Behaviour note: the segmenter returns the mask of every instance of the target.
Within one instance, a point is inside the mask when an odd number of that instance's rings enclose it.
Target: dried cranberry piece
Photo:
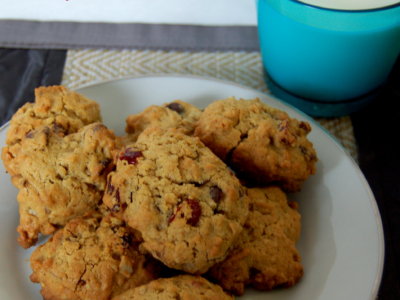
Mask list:
[[[187,218],[187,224],[191,225],[192,226],[196,226],[199,221],[200,217],[202,213],[201,207],[198,201],[194,199],[186,199],[185,201],[187,202],[191,210],[191,216],[188,220]],[[175,213],[170,216],[168,220],[168,223],[171,223],[175,218],[177,214],[178,214],[182,207],[182,203],[177,209]]]
[[[191,217],[187,220],[187,224],[194,226],[198,223],[202,212],[201,207],[198,201],[194,199],[188,199],[185,201],[187,201],[192,211],[192,213]]]
[[[175,213],[172,214],[168,219],[168,224],[169,224],[174,221],[175,218],[178,213],[181,209],[181,205],[180,207],[179,205]]]
[[[114,192],[115,188],[111,183],[111,178],[107,183],[107,193],[111,195]]]
[[[137,151],[131,148],[127,148],[122,154],[121,152],[119,159],[121,160],[125,160],[129,163],[127,164],[136,164],[138,159],[138,158],[143,157],[143,155],[141,151]]]
[[[119,203],[120,203],[120,199],[121,201],[120,196],[119,189],[117,189],[115,196],[116,197],[116,201]]]
[[[184,110],[184,109],[181,104],[174,102],[171,103],[166,106],[166,107],[180,114],[185,111]]]
[[[111,171],[114,166],[112,163],[112,160],[108,158],[101,160],[100,163],[101,164],[103,168],[102,169],[99,173],[100,176],[107,174]]]
[[[217,186],[212,186],[210,189],[210,195],[211,199],[212,199],[217,203],[219,203],[222,198],[223,198],[224,194],[222,190]]]
[[[301,121],[299,124],[299,128],[300,128],[306,131],[307,132],[309,132],[311,129],[309,124],[305,122]]]

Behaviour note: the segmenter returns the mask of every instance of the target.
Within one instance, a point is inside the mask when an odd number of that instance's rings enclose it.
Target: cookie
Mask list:
[[[142,234],[144,241],[143,245],[151,254],[169,267],[196,274],[204,273],[215,263],[224,259],[229,249],[241,231],[248,212],[248,200],[244,189],[228,167],[196,138],[185,135],[175,130],[164,131],[157,128],[149,128],[140,135],[136,143],[128,146],[120,153],[115,172],[110,173],[108,187],[104,197],[104,202],[111,210],[120,214],[128,224]]]
[[[215,280],[226,290],[238,295],[242,295],[246,286],[251,286],[260,290],[269,290],[280,287],[290,287],[299,281],[303,274],[300,255],[295,245],[300,235],[300,215],[297,210],[297,204],[293,202],[288,203],[286,196],[279,187],[269,187],[267,188],[253,188],[248,190],[250,202],[250,211],[242,233],[229,256],[222,262],[217,264],[210,269],[209,275]]]
[[[12,145],[20,141],[33,130],[42,126],[46,126],[61,130],[67,133],[74,133],[84,126],[92,123],[101,121],[99,106],[97,103],[85,97],[62,86],[51,86],[47,87],[40,87],[35,89],[35,103],[27,103],[20,108],[12,117],[7,134],[6,145]]]
[[[63,225],[72,218],[82,215],[87,211],[95,209],[101,201],[106,185],[106,177],[114,166],[113,160],[116,150],[114,134],[100,123],[94,123],[84,127],[76,133],[64,136],[48,127],[40,127],[18,143],[3,149],[2,157],[7,170],[12,177],[12,182],[19,190],[17,198],[19,203],[20,223],[17,230],[20,235],[18,240],[21,245],[26,248],[36,243],[39,233],[50,234],[58,227]]]
[[[193,133],[195,125],[201,114],[201,110],[190,104],[180,100],[176,100],[163,106],[151,105],[142,112],[138,114],[128,116],[126,120],[126,129],[131,141],[135,141],[141,132],[150,127],[156,127],[164,129],[175,128],[185,134],[190,135]]]
[[[228,300],[233,298],[225,293],[220,286],[211,283],[205,279],[199,276],[183,275],[174,277],[158,279],[142,286],[129,290],[122,294],[112,299],[113,300],[137,300],[141,299],[156,300],[174,300],[178,299],[187,300],[193,299],[204,300]]]
[[[109,299],[127,290],[147,283],[156,278],[156,263],[143,255],[138,251],[134,233],[129,230],[121,220],[110,216],[102,218],[98,215],[90,215],[76,218],[66,224],[64,228],[59,230],[44,244],[35,249],[30,259],[33,272],[30,278],[33,282],[41,284],[41,293],[44,299],[60,300],[65,299],[100,299]]]
[[[194,135],[199,137],[203,143],[236,171],[242,177],[247,181],[263,185],[268,184],[278,184],[282,186],[288,191],[299,191],[302,183],[311,175],[315,173],[316,153],[311,142],[306,138],[311,129],[308,123],[290,118],[287,113],[268,106],[258,99],[250,100],[238,100],[234,97],[214,102],[205,109],[200,118],[195,129]]]

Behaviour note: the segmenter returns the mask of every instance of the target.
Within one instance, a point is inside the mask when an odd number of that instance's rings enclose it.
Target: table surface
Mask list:
[[[386,86],[371,105],[350,116],[358,149],[358,161],[375,195],[381,214],[385,235],[385,266],[379,295],[379,299],[400,299],[400,212],[400,195],[399,180],[400,160],[397,148],[397,144],[400,115],[400,63],[398,62]],[[32,7],[32,1],[21,0],[9,5],[2,5],[1,1],[0,20],[22,20],[98,22],[138,22],[151,23],[209,25],[256,25],[255,2],[251,0],[230,1],[226,0],[188,1],[179,0],[171,1],[154,0],[150,6],[146,0],[126,1],[89,1],[84,2],[75,0],[63,1],[39,0],[34,2],[36,7]],[[0,48],[0,109],[3,117],[8,119],[12,113],[28,99],[32,99],[33,88],[40,85],[59,84],[63,79],[63,68],[69,52],[70,60],[72,51],[47,49],[31,49],[24,47],[12,48]],[[82,8],[87,6],[96,7],[96,3],[98,8],[85,15]],[[107,14],[110,9],[120,11],[124,11],[116,19],[116,14]],[[61,7],[65,11],[61,14],[53,12],[59,12]],[[44,12],[46,5],[49,9]],[[131,13],[136,9],[137,14]],[[166,9],[170,14],[165,14]]]

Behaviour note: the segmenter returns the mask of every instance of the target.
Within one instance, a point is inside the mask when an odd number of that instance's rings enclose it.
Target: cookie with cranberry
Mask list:
[[[92,123],[101,121],[99,105],[95,102],[78,93],[69,90],[62,86],[51,86],[47,87],[39,87],[35,89],[35,103],[27,103],[20,108],[12,117],[7,134],[6,145],[12,145],[21,141],[24,137],[37,128],[41,126],[47,126],[56,130],[60,130],[64,133],[72,133],[76,132],[81,128]]]
[[[197,274],[204,273],[215,263],[223,260],[242,229],[248,210],[248,200],[244,189],[227,166],[196,138],[185,135],[175,130],[164,131],[157,128],[149,128],[140,135],[136,143],[128,146],[120,153],[115,172],[110,173],[107,190],[103,201],[111,210],[120,214],[128,224],[142,234],[144,241],[143,245],[151,254],[169,267]]]
[[[221,287],[210,282],[200,276],[186,275],[181,275],[175,277],[158,279],[136,288],[131,289],[116,297],[112,298],[112,300],[135,300],[140,299],[163,300],[189,299],[208,300],[230,300],[234,298],[224,292]]]
[[[126,122],[126,131],[130,137],[131,141],[135,141],[141,132],[150,127],[156,127],[164,129],[175,128],[185,134],[190,135],[193,133],[195,125],[201,114],[201,110],[190,104],[180,100],[175,100],[174,102],[168,103],[161,106],[153,105],[148,107],[142,112],[138,114],[128,116]]]
[[[57,227],[65,225],[71,218],[82,215],[88,211],[96,209],[102,198],[106,185],[106,177],[114,166],[113,160],[116,150],[115,135],[101,123],[93,123],[74,133],[64,136],[48,127],[41,127],[32,132],[20,142],[5,148],[2,156],[7,170],[11,175],[13,184],[20,190],[17,197],[19,204],[20,223],[17,229],[19,233],[19,243],[26,248],[35,244],[39,234],[51,234]]]
[[[135,235],[121,220],[107,215],[103,220],[99,214],[76,218],[68,222],[64,228],[59,230],[44,244],[35,249],[30,259],[33,272],[30,278],[34,283],[40,283],[42,298],[55,300],[68,299],[102,299],[106,300],[127,290],[147,283],[156,278],[157,265],[153,259],[144,256],[138,250],[139,241],[135,239]]]
[[[290,287],[299,281],[303,274],[303,269],[300,256],[295,244],[300,235],[300,215],[297,210],[297,204],[293,202],[288,202],[285,193],[278,187],[270,187],[266,188],[254,188],[247,190],[250,201],[250,211],[242,233],[229,256],[222,262],[212,267],[209,274],[219,284],[226,290],[238,295],[242,295],[246,286],[251,286],[260,290],[269,290],[279,287]]]
[[[288,191],[298,191],[303,183],[310,175],[315,173],[315,166],[317,159],[316,153],[311,142],[306,138],[311,129],[310,125],[306,122],[290,118],[287,113],[271,107],[263,103],[258,99],[248,100],[229,98],[214,102],[205,109],[198,122],[194,134],[200,138],[209,148],[243,177],[250,182],[264,185],[274,183],[281,185]]]

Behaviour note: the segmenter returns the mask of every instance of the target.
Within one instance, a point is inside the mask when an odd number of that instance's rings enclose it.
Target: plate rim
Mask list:
[[[293,110],[306,120],[311,123],[313,127],[318,127],[329,140],[334,143],[339,150],[350,162],[367,194],[369,195],[368,200],[370,202],[375,221],[378,237],[378,259],[377,272],[370,293],[370,299],[376,299],[381,283],[383,274],[385,253],[385,243],[382,219],[376,199],[372,190],[364,174],[355,160],[332,134],[315,120],[313,118],[292,105],[272,95],[242,84],[227,80],[212,77],[187,74],[177,74],[173,73],[163,74],[159,74],[136,75],[128,76],[120,78],[100,80],[84,84],[78,88],[70,88],[70,89],[79,93],[83,89],[110,83],[140,79],[164,78],[189,79],[195,80],[216,82],[221,84],[230,85],[242,89],[254,92],[262,97],[271,99]],[[0,126],[0,134],[9,127],[10,120]]]

